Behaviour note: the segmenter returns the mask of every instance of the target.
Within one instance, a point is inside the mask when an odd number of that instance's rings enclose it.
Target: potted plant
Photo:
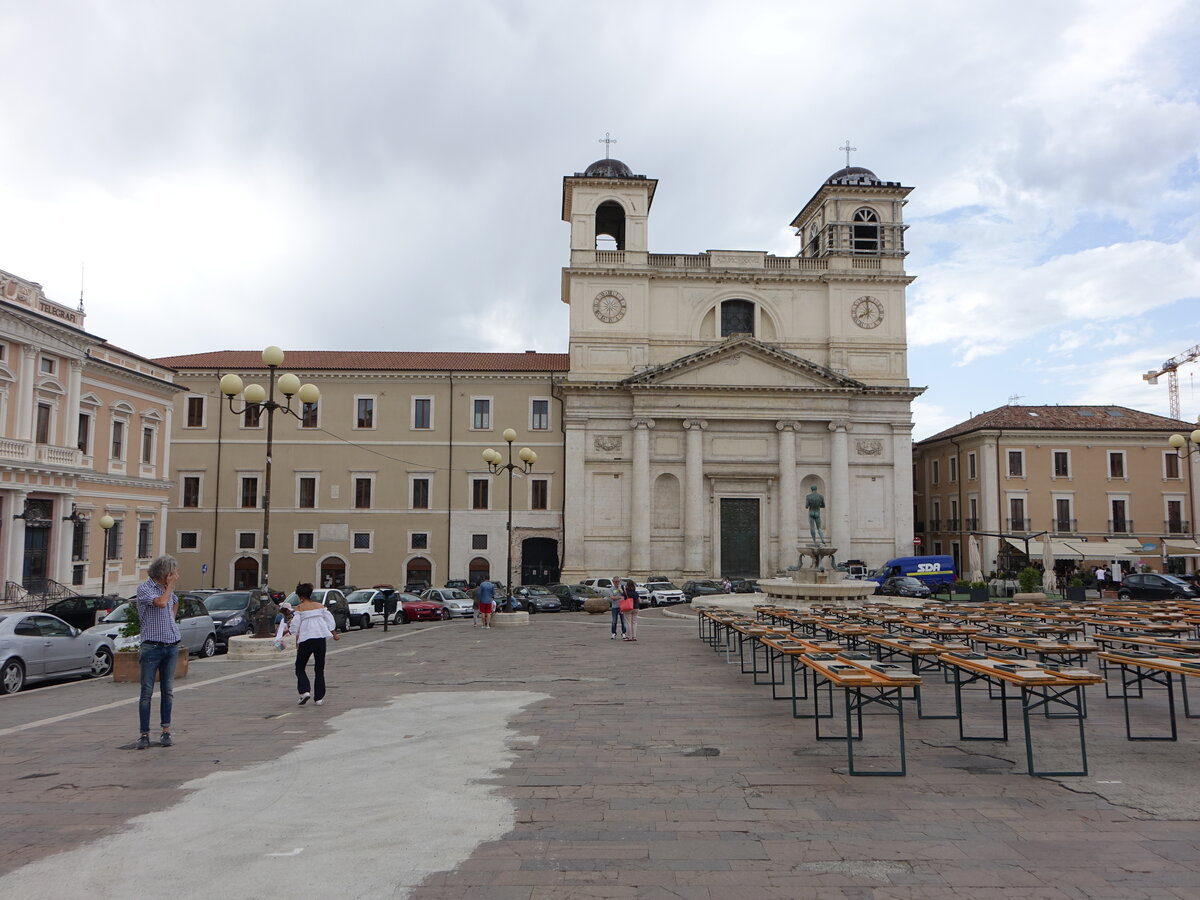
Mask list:
[[[971,602],[987,602],[989,598],[987,583],[981,580],[977,580],[970,582],[970,598]]]
[[[971,584],[968,580],[960,578],[954,582],[954,594],[959,595],[966,595],[970,593]]]
[[[140,682],[140,647],[137,643],[121,647],[115,655],[112,677],[115,682]],[[139,638],[141,629],[140,618],[135,600],[130,600],[127,605],[125,622],[120,632],[122,638]],[[189,654],[182,645],[177,656],[175,678],[187,677],[189,663]],[[177,606],[177,619],[179,610]]]
[[[1045,594],[1041,592],[1042,574],[1039,570],[1030,566],[1020,571],[1017,578],[1020,589],[1018,593],[1014,595],[1014,600],[1045,600]]]
[[[1086,598],[1086,593],[1083,580],[1077,573],[1071,577],[1065,589],[1065,599],[1070,602],[1084,602]]]

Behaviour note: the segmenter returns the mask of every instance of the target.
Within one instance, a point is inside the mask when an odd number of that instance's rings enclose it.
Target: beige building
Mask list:
[[[1003,568],[1013,548],[1025,549],[1018,536],[1045,532],[1057,558],[1082,564],[1147,562],[1159,570],[1164,557],[1178,557],[1171,565],[1178,571],[1195,556],[1195,479],[1200,472],[1196,453],[1188,461],[1167,444],[1171,433],[1189,434],[1194,426],[1180,421],[1116,406],[1004,406],[978,415],[914,445],[914,514],[923,552],[953,555],[964,572],[969,533],[988,532],[981,540],[983,570]]]
[[[814,488],[825,498],[824,529],[839,559],[855,557],[881,562],[911,547],[911,401],[920,394],[907,380],[903,206],[910,189],[857,166],[840,170],[823,183],[792,220],[798,239],[795,255],[779,257],[760,250],[711,250],[699,253],[651,253],[649,230],[657,180],[636,174],[619,160],[604,159],[563,180],[563,217],[570,227],[570,260],[562,275],[562,301],[570,306],[570,370],[559,386],[566,433],[565,578],[618,571],[642,575],[759,577],[796,564],[798,546],[811,542],[805,499]]]
[[[21,600],[27,592],[54,595],[64,586],[79,593],[129,592],[143,579],[150,559],[165,551],[164,527],[169,499],[170,439],[175,388],[171,369],[123,350],[84,330],[84,311],[47,299],[40,285],[0,271],[0,565],[7,600]],[[108,535],[107,572],[103,571],[105,539],[99,520],[107,514],[115,521]]]
[[[553,582],[560,572],[563,489],[562,419],[552,382],[566,371],[566,354],[289,351],[280,369],[320,388],[320,402],[309,407],[292,398],[294,414],[275,413],[270,504],[270,584],[286,591],[300,581],[338,585],[406,584],[416,582],[439,585],[450,579],[505,579],[508,473],[491,475],[481,453],[489,447],[508,455],[502,433],[511,426],[517,433],[514,452],[527,445],[538,454],[531,474],[518,470],[513,478],[513,576],[519,581]],[[174,492],[168,548],[179,560],[186,587],[250,587],[260,583],[264,530],[266,415],[235,402],[233,412],[217,386],[222,375],[232,372],[266,387],[268,372],[257,351],[224,351],[166,358],[158,362],[178,371],[176,379],[183,389],[176,401],[173,435]]]

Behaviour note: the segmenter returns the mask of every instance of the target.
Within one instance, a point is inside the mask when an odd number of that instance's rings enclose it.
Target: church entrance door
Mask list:
[[[760,573],[759,499],[754,498],[720,498],[720,575],[729,578],[758,578]]]

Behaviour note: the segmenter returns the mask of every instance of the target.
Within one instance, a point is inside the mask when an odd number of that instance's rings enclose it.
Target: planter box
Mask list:
[[[114,656],[114,662],[112,676],[114,682],[140,683],[140,665],[139,652],[116,652]],[[176,663],[175,678],[179,679],[187,676],[189,665],[189,655],[181,647]]]
[[[970,602],[987,602],[989,599],[989,593],[988,588],[984,587],[985,588],[970,588]]]
[[[1076,602],[1081,603],[1086,600],[1086,589],[1082,586],[1067,586],[1064,591],[1065,599],[1069,602]]]

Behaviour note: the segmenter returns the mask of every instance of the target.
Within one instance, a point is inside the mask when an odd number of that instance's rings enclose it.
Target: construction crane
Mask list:
[[[1142,376],[1144,381],[1152,385],[1157,384],[1160,375],[1168,375],[1169,402],[1170,416],[1175,419],[1180,419],[1180,406],[1177,369],[1181,366],[1200,358],[1200,343],[1186,351],[1165,361],[1157,371],[1149,371]]]

